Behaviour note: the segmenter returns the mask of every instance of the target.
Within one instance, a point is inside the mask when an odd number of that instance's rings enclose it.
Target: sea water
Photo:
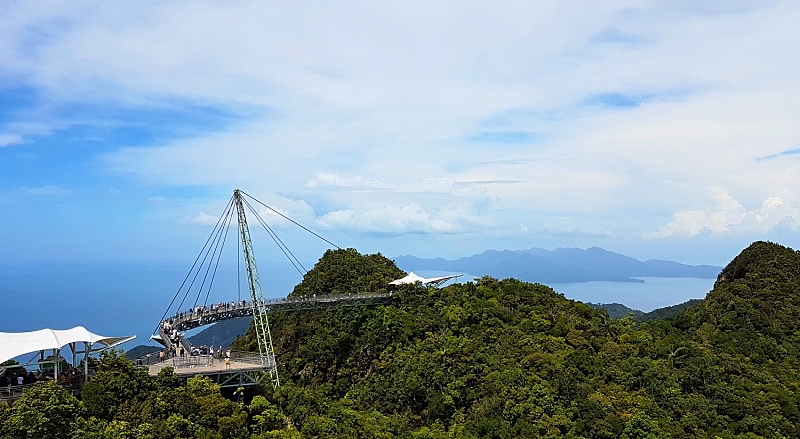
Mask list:
[[[570,299],[585,302],[610,304],[619,303],[633,309],[648,312],[658,308],[680,304],[691,299],[703,299],[713,287],[715,279],[680,278],[641,277],[642,282],[619,282],[599,281],[574,283],[552,284],[546,285]],[[434,270],[419,270],[417,274],[424,277],[432,277],[452,275],[460,273]],[[479,277],[468,273],[463,273],[454,281],[448,281],[444,286],[457,282],[463,283],[473,281]]]
[[[586,302],[610,304],[611,303],[619,303],[633,309],[648,312],[658,308],[680,304],[691,299],[703,299],[713,287],[715,279],[645,277],[643,283],[623,282],[593,282],[558,284],[550,285],[553,289],[571,299]]]
[[[250,298],[247,279],[236,280],[236,267],[221,269],[216,273],[212,288],[208,290],[212,275],[203,273],[195,279],[186,279],[186,285],[180,289],[189,271],[187,266],[157,264],[103,265],[71,264],[73,265],[0,266],[0,332],[27,332],[45,328],[62,329],[83,326],[90,331],[103,336],[137,336],[136,340],[126,343],[121,349],[129,349],[139,344],[151,344],[149,339],[164,315],[174,314],[182,302],[181,311],[195,306]],[[303,277],[286,269],[262,269],[261,278],[262,294],[267,298],[285,297]],[[184,293],[191,282],[195,283],[188,295]],[[206,289],[199,295],[199,287],[203,282]]]

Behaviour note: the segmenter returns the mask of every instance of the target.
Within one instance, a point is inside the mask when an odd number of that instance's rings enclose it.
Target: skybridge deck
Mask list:
[[[252,385],[260,383],[268,371],[275,367],[274,357],[269,357],[254,353],[234,351],[228,361],[217,357],[213,358],[209,355],[202,355],[173,358],[143,366],[148,368],[148,373],[151,377],[155,377],[164,369],[168,367],[173,368],[175,374],[182,377],[189,377],[197,375],[207,376],[222,387],[234,387]]]

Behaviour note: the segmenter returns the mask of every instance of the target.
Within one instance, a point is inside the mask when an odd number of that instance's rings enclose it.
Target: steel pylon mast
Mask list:
[[[263,364],[269,371],[274,387],[279,386],[279,379],[270,329],[268,320],[266,302],[262,294],[255,258],[240,190],[235,188],[233,196],[238,216],[238,223],[240,235],[242,242],[253,311],[253,321]]]

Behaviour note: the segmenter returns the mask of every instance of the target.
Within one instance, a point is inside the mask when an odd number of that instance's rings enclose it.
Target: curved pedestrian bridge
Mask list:
[[[387,293],[361,293],[330,295],[291,296],[284,298],[263,301],[259,304],[265,312],[283,312],[353,306],[365,306],[385,304],[389,303],[392,297],[392,292]],[[160,326],[164,327],[165,323],[178,331],[185,331],[224,320],[246,316],[252,316],[254,308],[252,301],[231,302],[208,305],[181,312],[164,320]]]
[[[158,333],[151,338],[166,347],[160,354],[152,354],[137,360],[138,365],[148,368],[149,375],[156,377],[163,368],[172,367],[178,376],[192,376],[198,374],[207,376],[222,387],[235,387],[259,384],[268,375],[262,372],[275,370],[276,364],[274,355],[264,355],[257,353],[233,351],[228,355],[191,354],[196,350],[184,335],[186,331],[219,321],[253,315],[255,311],[264,314],[269,313],[345,307],[379,305],[389,303],[393,296],[389,293],[366,293],[327,295],[291,296],[280,299],[262,301],[255,304],[251,301],[228,302],[196,307],[165,319],[159,324]]]

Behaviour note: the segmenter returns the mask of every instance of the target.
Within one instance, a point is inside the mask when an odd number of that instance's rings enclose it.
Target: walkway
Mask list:
[[[359,293],[355,294],[294,296],[279,299],[267,300],[262,304],[267,312],[282,312],[352,306],[360,306],[388,304],[392,297],[392,293]],[[201,326],[210,324],[218,321],[245,316],[252,316],[253,310],[252,302],[241,301],[215,304],[195,308],[185,312],[181,312],[165,320],[171,327],[180,331],[186,331]]]

